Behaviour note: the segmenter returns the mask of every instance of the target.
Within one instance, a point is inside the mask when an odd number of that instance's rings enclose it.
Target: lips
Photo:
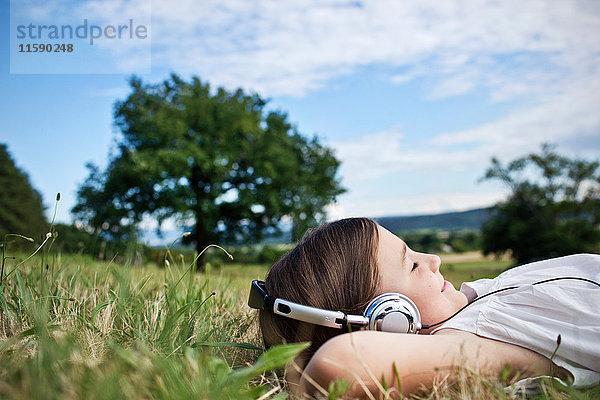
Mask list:
[[[441,291],[443,292],[452,285],[447,281],[445,279],[442,287],[442,290]]]

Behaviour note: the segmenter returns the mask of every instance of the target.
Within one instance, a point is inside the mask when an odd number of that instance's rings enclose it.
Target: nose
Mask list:
[[[440,270],[439,269],[441,264],[441,259],[438,255],[432,254],[428,254],[429,260],[430,269],[435,273]]]

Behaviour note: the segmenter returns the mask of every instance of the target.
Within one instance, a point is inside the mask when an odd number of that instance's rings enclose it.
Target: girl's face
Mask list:
[[[414,252],[399,238],[381,226],[378,226],[379,233],[378,254],[378,262],[381,280],[381,293],[393,292],[406,295],[416,304],[424,324],[431,324],[436,323],[452,315],[467,303],[467,299],[464,294],[456,290],[452,284],[444,279],[439,270],[441,260],[437,255]]]

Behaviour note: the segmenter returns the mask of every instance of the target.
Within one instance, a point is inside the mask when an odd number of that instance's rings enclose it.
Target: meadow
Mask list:
[[[175,251],[165,250],[163,263],[136,266],[132,260],[119,264],[110,260],[98,261],[86,256],[64,255],[47,246],[32,257],[28,254],[12,254],[6,249],[7,258],[0,290],[0,399],[281,399],[290,397],[281,370],[302,348],[302,344],[286,345],[263,351],[254,313],[246,305],[250,280],[265,277],[269,264],[240,265],[234,260],[219,266],[208,264],[205,273],[196,273],[193,261]],[[444,399],[448,398],[477,399],[511,398],[502,388],[509,383],[501,377],[491,380],[478,376],[475,371],[463,371],[456,385],[438,384],[434,389],[414,396],[418,398]],[[461,280],[495,276],[511,264],[509,260],[484,259],[479,253],[443,256],[442,273],[457,286]],[[599,390],[577,391],[550,383],[542,386],[541,398],[593,398],[600,395]],[[323,397],[334,399],[340,394],[333,390]]]

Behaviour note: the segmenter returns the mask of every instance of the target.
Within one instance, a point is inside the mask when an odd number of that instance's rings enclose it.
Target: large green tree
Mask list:
[[[292,126],[283,112],[265,110],[266,101],[257,95],[249,95],[240,89],[232,92],[219,88],[214,90],[194,76],[189,83],[174,75],[157,85],[145,84],[138,78],[130,79],[131,93],[126,100],[115,104],[115,124],[121,130],[122,136],[106,170],[102,171],[94,165],[88,165],[91,174],[78,191],[78,203],[73,210],[75,217],[113,236],[128,236],[143,218],[154,218],[160,223],[173,216],[183,225],[193,227],[189,238],[200,252],[208,243],[259,239],[266,230],[276,230],[281,220],[286,218],[293,222],[294,237],[298,238],[307,228],[321,222],[325,216],[324,207],[334,201],[344,191],[336,176],[340,164],[332,150],[321,144],[317,137],[308,140]]]
[[[48,228],[46,219],[44,215],[44,207],[42,203],[42,198],[38,191],[32,187],[27,174],[16,166],[5,144],[0,144],[0,243],[5,234],[10,233],[15,233],[35,238],[37,240]]]
[[[504,165],[494,158],[483,179],[498,179],[510,187],[511,193],[507,200],[498,204],[493,210],[491,218],[482,227],[482,246],[485,254],[501,254],[509,250],[517,263],[581,252],[597,252],[600,248],[600,179],[599,162],[575,158],[571,159],[556,153],[553,146],[544,144],[540,153],[533,153]]]

